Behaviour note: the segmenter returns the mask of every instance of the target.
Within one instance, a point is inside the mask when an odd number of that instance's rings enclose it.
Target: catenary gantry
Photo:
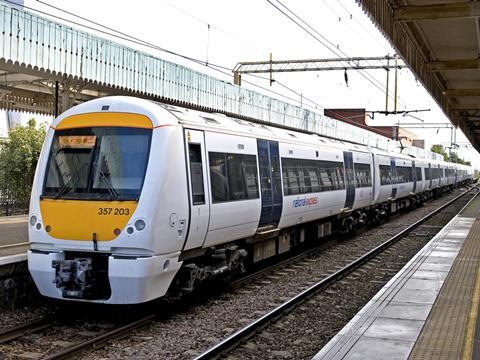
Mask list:
[[[479,1],[451,0],[356,0],[394,46],[407,64],[444,111],[452,123],[463,131],[476,149],[480,152],[480,5]]]

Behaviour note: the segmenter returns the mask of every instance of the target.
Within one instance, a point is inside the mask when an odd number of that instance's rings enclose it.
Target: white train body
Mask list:
[[[185,290],[200,278],[236,269],[248,256],[255,262],[286,251],[303,240],[313,228],[317,239],[330,234],[334,223],[352,227],[373,211],[393,211],[443,187],[452,187],[473,177],[471,167],[414,158],[405,155],[384,153],[370,148],[308,134],[253,123],[216,114],[204,113],[128,97],[107,97],[87,102],[65,112],[51,124],[39,161],[31,195],[29,237],[32,246],[28,256],[29,269],[41,294],[54,298],[117,304],[140,303],[164,296],[173,284]]]

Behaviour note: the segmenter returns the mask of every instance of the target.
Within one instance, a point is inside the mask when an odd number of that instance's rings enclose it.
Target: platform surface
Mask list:
[[[4,216],[0,218],[0,266],[26,260],[26,253],[29,248],[28,239],[28,233],[27,229],[28,223],[28,216]]]
[[[475,331],[477,316],[480,291],[480,278],[477,274],[480,268],[480,196],[478,196],[454,218],[413,258],[372,299],[314,358],[315,360],[326,359],[449,359],[470,358],[478,344],[474,339],[479,337]]]

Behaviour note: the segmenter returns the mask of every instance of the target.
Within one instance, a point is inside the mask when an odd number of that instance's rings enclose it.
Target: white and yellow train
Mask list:
[[[54,120],[49,131],[39,160],[30,203],[29,236],[31,247],[28,256],[29,270],[41,294],[53,298],[119,304],[142,303],[172,293],[189,291],[205,279],[225,273],[242,272],[247,265],[284,253],[306,241],[316,241],[337,231],[346,232],[407,206],[413,206],[434,195],[471,179],[473,170],[467,166],[416,158],[396,153],[386,153],[364,146],[333,140],[316,135],[268,126],[221,115],[201,112],[130,97],[108,97],[91,101],[72,108]]]

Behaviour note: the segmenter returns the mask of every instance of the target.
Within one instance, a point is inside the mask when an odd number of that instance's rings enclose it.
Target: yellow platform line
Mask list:
[[[475,284],[469,313],[468,318],[467,326],[465,332],[465,340],[463,345],[462,356],[462,360],[468,360],[472,359],[474,342],[475,337],[476,325],[478,314],[480,299],[480,266],[477,270]]]

